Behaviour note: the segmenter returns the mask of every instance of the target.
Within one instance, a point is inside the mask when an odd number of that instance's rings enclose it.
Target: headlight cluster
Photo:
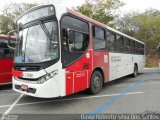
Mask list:
[[[42,84],[52,78],[56,75],[58,74],[58,70],[56,70],[43,76],[38,79],[37,84]]]

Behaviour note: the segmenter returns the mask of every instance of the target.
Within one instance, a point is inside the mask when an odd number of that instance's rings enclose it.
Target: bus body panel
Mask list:
[[[138,70],[139,72],[143,70],[144,66],[144,63],[145,59],[144,55],[139,55],[129,54],[115,53],[111,53],[110,51],[109,55],[110,57],[109,59],[110,63],[109,67],[110,65],[109,69],[110,73],[109,72],[110,80],[108,81],[116,80],[114,79],[120,78],[124,76],[132,74],[134,71],[134,65],[137,64],[138,68]]]
[[[108,82],[109,80],[109,59],[110,55],[109,57],[109,52],[103,52],[95,51],[93,52],[94,56],[93,63],[94,69],[93,70],[97,69],[95,68],[100,68],[102,71],[103,72],[102,75],[104,75],[104,82]]]
[[[13,60],[11,59],[2,59],[4,60],[0,60],[0,84],[9,83],[11,83],[12,79],[12,75],[11,71],[12,73],[13,64]]]
[[[88,49],[79,59],[67,67],[65,68],[66,72],[66,95],[69,95],[86,89],[90,87],[90,80],[93,70],[93,54],[92,43],[93,45],[92,40],[92,25],[91,23],[87,23],[89,24],[89,33],[90,33]],[[67,9],[69,13],[69,9]]]
[[[55,64],[46,69],[45,69],[47,73],[49,73],[53,71],[58,71],[58,74],[53,77],[54,79],[54,83],[55,81],[58,86],[59,96],[66,96],[66,79],[65,72],[66,74],[65,69],[62,69],[62,64],[60,60],[59,62],[58,62]],[[56,92],[55,88],[54,89]],[[48,81],[50,81],[49,79]]]
[[[92,72],[92,50],[88,50],[88,52],[87,52],[78,60],[74,63],[70,65],[66,69],[66,95],[67,95],[81,91],[86,89],[89,88],[89,83]]]

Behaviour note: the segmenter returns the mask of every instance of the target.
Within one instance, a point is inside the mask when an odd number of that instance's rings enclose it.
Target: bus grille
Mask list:
[[[27,82],[32,81],[38,81],[38,79],[36,79],[24,78],[17,77],[17,79],[21,81],[21,80],[24,81],[29,81]]]
[[[14,66],[14,70],[21,71],[39,71],[43,68],[40,66]]]

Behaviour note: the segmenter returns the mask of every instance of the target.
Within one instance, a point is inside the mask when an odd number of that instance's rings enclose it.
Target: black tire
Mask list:
[[[96,94],[100,92],[102,90],[103,86],[103,78],[101,72],[100,72],[96,70],[96,71],[93,72],[90,82],[90,89],[89,90],[91,94]]]
[[[138,74],[138,66],[136,65],[134,65],[134,74],[133,72],[132,77],[136,77]]]

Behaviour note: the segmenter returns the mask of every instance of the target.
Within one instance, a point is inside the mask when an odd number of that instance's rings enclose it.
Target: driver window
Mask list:
[[[84,42],[83,38],[83,34],[81,33],[75,32],[75,46],[74,44],[75,50],[80,51],[78,50],[83,51],[83,42],[84,44],[83,40]]]
[[[65,67],[73,63],[79,59],[80,59],[87,49],[89,45],[89,27],[88,23],[83,21],[83,20],[78,19],[71,16],[67,16],[67,15],[63,17],[61,21],[61,25],[62,29],[61,28],[62,36],[62,51],[62,61],[63,67]]]
[[[88,35],[80,32],[75,32],[77,31],[70,30],[69,35],[69,52],[82,52],[86,50],[88,45]]]
[[[88,44],[88,40],[86,38],[87,35],[83,33],[74,31],[71,30],[69,33],[69,52],[82,52],[86,50],[86,45]]]

